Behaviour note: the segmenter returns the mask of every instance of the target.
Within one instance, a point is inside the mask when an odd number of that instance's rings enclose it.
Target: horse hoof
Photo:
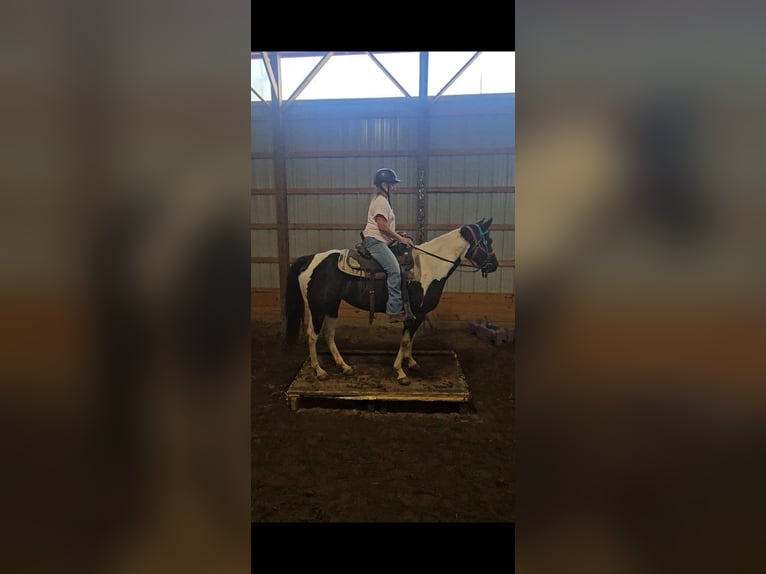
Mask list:
[[[410,370],[415,371],[420,371],[421,369],[420,365],[416,363],[414,363],[408,366]]]
[[[322,372],[322,373],[317,374],[317,379],[321,381],[323,381],[327,379],[328,378],[328,374],[326,372]]]
[[[353,374],[353,368],[350,367],[346,369],[343,369],[343,373],[345,376],[349,376]]]
[[[407,386],[410,385],[410,382],[408,378],[406,377],[397,380],[399,384],[403,386]]]

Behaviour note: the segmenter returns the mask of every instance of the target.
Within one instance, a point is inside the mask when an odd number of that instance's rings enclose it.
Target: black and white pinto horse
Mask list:
[[[288,341],[295,341],[304,318],[306,305],[309,311],[307,331],[311,364],[319,380],[325,380],[328,375],[318,363],[316,345],[323,326],[327,344],[336,364],[348,376],[354,371],[343,359],[335,343],[335,331],[340,303],[344,301],[359,309],[370,310],[369,286],[365,278],[352,276],[341,271],[337,264],[342,250],[334,249],[325,252],[299,257],[290,267],[287,280],[285,305]],[[493,251],[489,229],[492,218],[472,224],[464,225],[413,248],[413,279],[407,283],[410,305],[414,318],[405,321],[398,354],[393,365],[399,384],[410,384],[401,365],[406,358],[409,369],[418,370],[418,365],[412,355],[412,343],[415,334],[429,312],[436,308],[447,280],[464,259],[485,277],[497,269],[498,261]],[[388,295],[385,280],[375,280],[375,312],[385,312]]]

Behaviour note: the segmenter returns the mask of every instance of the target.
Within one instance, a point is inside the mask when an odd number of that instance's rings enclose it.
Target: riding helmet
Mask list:
[[[375,174],[373,182],[375,186],[379,186],[382,182],[391,183],[400,183],[400,180],[394,170],[389,168],[380,168]]]

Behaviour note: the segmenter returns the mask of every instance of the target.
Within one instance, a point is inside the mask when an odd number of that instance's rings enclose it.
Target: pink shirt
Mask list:
[[[389,202],[383,194],[376,193],[371,201],[369,206],[366,226],[363,232],[364,236],[372,237],[387,244],[393,241],[393,238],[383,235],[379,229],[374,217],[377,215],[383,215],[386,219],[391,230],[395,232],[395,214]]]

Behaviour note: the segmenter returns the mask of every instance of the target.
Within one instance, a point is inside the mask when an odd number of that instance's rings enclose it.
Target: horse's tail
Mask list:
[[[292,343],[296,341],[299,331],[304,319],[304,302],[298,278],[300,273],[304,271],[313,257],[313,255],[306,255],[295,260],[288,270],[285,297],[286,331],[286,338],[287,342]]]

